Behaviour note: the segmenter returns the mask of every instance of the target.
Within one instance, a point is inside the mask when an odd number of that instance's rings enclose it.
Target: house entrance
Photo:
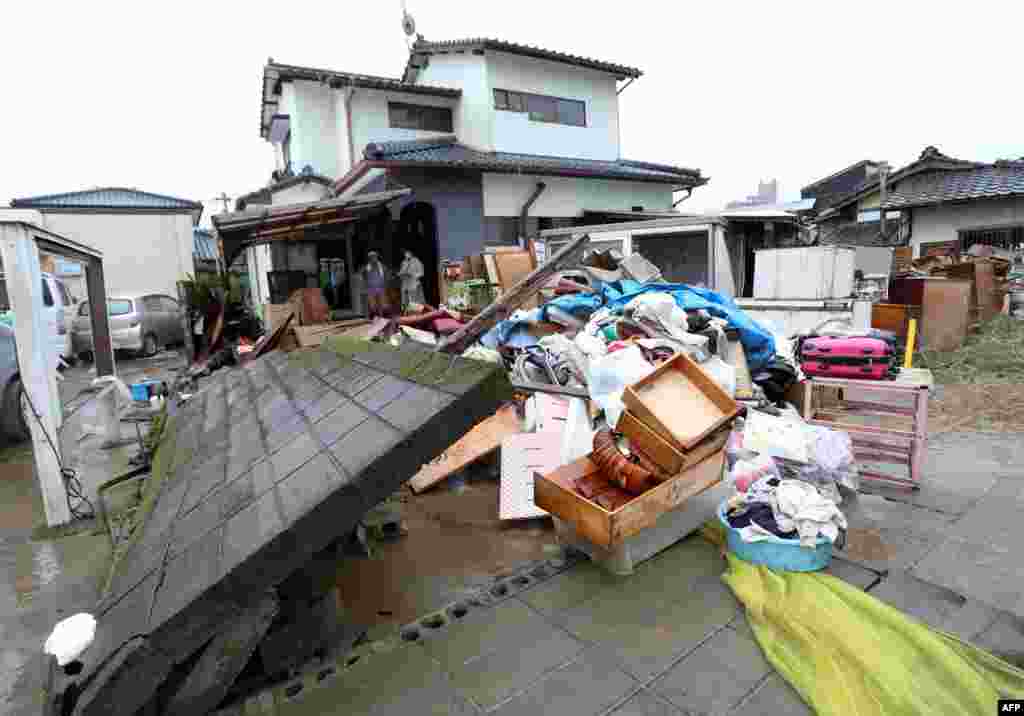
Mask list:
[[[425,301],[432,306],[439,306],[440,294],[438,281],[439,259],[439,252],[435,209],[431,204],[423,202],[415,202],[402,209],[397,226],[395,241],[395,254],[396,265],[400,264],[405,250],[410,250],[422,263],[424,267],[423,286]]]

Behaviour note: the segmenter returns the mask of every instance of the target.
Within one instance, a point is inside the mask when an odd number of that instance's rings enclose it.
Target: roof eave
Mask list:
[[[393,169],[410,168],[476,171],[500,174],[524,174],[542,176],[560,176],[580,178],[597,178],[624,181],[633,181],[673,185],[682,189],[695,188],[707,183],[707,179],[700,177],[689,177],[681,175],[674,177],[659,177],[625,176],[621,174],[596,170],[568,170],[538,167],[513,168],[496,166],[479,162],[448,163],[408,160],[378,160],[365,160],[367,168]]]

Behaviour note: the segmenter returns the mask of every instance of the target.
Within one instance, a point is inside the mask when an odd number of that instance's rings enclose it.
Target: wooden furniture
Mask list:
[[[928,350],[939,351],[951,351],[960,348],[966,339],[970,318],[970,297],[972,285],[970,281],[935,278],[925,281],[919,329],[921,336],[921,347]]]
[[[911,305],[884,303],[877,303],[872,305],[871,327],[877,329],[891,332],[902,338],[906,336],[910,319],[920,319],[920,307]]]
[[[851,437],[857,461],[895,464],[907,470],[906,477],[871,470],[861,471],[860,476],[918,490],[927,437],[928,400],[933,381],[931,372],[923,369],[901,369],[898,378],[892,381],[873,381],[825,378],[809,378],[802,385],[803,394],[798,402],[804,419],[809,423],[847,432]]]
[[[575,492],[575,481],[600,472],[594,462],[585,457],[563,466],[546,475],[534,474],[534,498],[537,506],[572,524],[577,533],[596,545],[609,548],[655,524],[660,516],[722,481],[724,462],[724,450],[720,450],[706,459],[642,494],[635,497],[614,511],[609,511]]]
[[[637,450],[664,470],[669,474],[677,474],[689,467],[700,462],[719,450],[723,449],[728,439],[730,426],[725,426],[689,451],[681,450],[653,430],[627,410],[622,413],[616,429],[628,438],[631,449]]]
[[[735,400],[696,363],[684,353],[678,353],[637,383],[626,387],[622,400],[629,411],[654,431],[683,451],[691,450],[705,438],[735,418],[739,412],[739,407]]]

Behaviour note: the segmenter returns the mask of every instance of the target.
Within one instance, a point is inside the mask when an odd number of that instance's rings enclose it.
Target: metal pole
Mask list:
[[[186,356],[189,366],[195,361],[195,354],[192,323],[191,318],[192,308],[190,300],[191,295],[186,286],[186,283],[179,281],[177,285],[178,299],[183,311],[182,319],[184,331],[185,341]]]
[[[114,353],[111,340],[106,295],[106,291],[102,263],[99,259],[92,259],[85,265],[87,289],[93,339],[94,357],[94,363],[97,377],[108,375],[116,375]]]

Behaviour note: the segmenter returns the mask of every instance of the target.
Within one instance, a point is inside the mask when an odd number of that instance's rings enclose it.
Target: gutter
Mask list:
[[[686,196],[677,201],[676,200],[672,205],[673,210],[679,204],[688,199],[692,196],[692,194],[694,187],[689,187],[685,189],[687,192]]]
[[[520,246],[526,248],[528,243],[526,225],[527,227],[527,217],[530,209],[546,188],[545,182],[537,182],[535,189],[523,206],[520,213],[519,224]]]

